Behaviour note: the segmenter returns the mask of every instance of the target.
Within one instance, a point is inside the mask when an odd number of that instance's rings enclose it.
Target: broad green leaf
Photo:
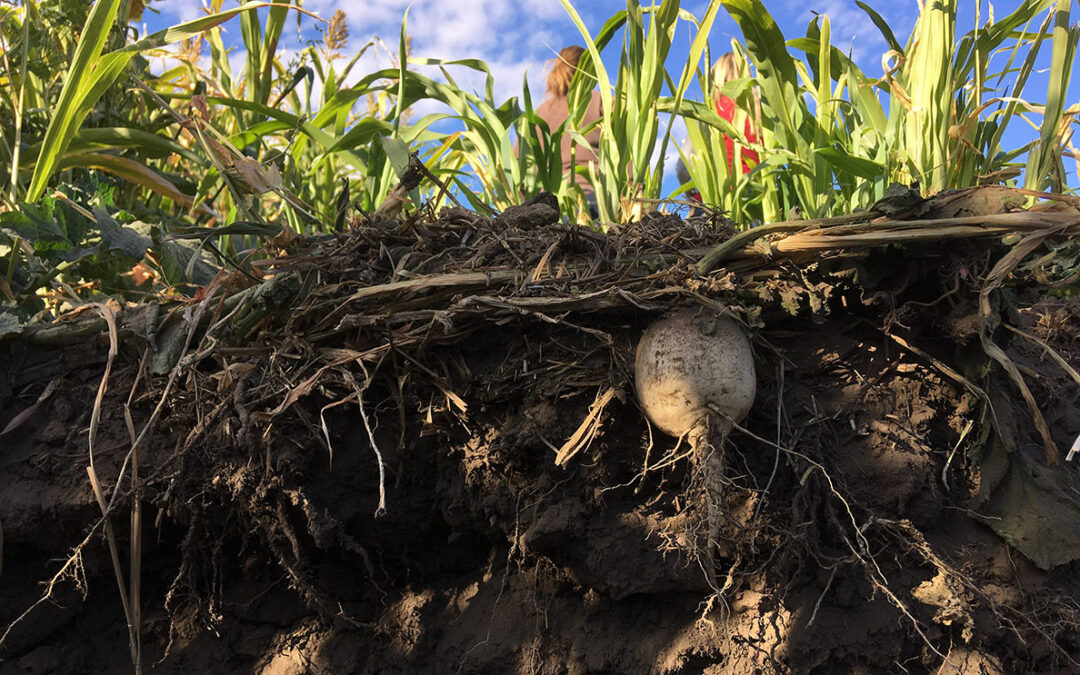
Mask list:
[[[388,136],[381,136],[380,140],[383,148],[386,153],[392,167],[399,180],[403,177],[410,163],[410,150],[409,145],[399,139]]]
[[[19,237],[31,243],[50,241],[55,241],[71,243],[60,228],[48,218],[34,217],[23,211],[0,212],[0,232],[13,239]]]
[[[132,228],[120,225],[105,211],[99,207],[95,207],[93,212],[98,225],[104,247],[108,250],[117,252],[129,259],[136,261],[141,260],[153,243],[150,237],[139,233]]]
[[[132,148],[140,150],[147,157],[165,157],[172,153],[179,155],[201,166],[208,166],[206,159],[168,137],[163,135],[149,132],[137,128],[119,127],[81,129],[76,132],[68,148],[69,152],[99,151],[114,148]]]
[[[867,4],[861,0],[856,0],[855,4],[866,13],[885,39],[890,49],[899,53],[903,53],[904,49],[899,43],[887,21],[877,12]]]
[[[184,194],[171,182],[153,169],[134,159],[101,153],[68,153],[58,165],[58,170],[75,167],[99,169],[123,178],[128,181],[168,198],[181,205],[188,207],[193,206],[193,196]]]

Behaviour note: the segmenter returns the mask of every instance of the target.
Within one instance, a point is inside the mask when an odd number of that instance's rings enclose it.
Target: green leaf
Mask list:
[[[409,145],[399,139],[387,136],[382,136],[380,140],[393,169],[399,180],[403,177],[409,165],[410,159],[410,150]]]
[[[817,120],[810,115],[799,85],[795,62],[787,50],[784,35],[760,0],[720,0],[742,30],[750,57],[757,71],[757,79],[762,91],[764,138],[767,144],[789,150],[805,164],[814,160],[811,143],[818,141]],[[822,214],[821,195],[814,185],[814,179],[823,180],[812,171],[805,171],[799,170],[792,176],[796,194],[805,216],[813,218]],[[774,137],[774,143],[769,144],[769,133]],[[769,177],[764,177],[765,182],[770,183]]]
[[[109,214],[99,207],[95,207],[93,212],[100,231],[103,244],[107,250],[118,252],[124,256],[136,261],[141,260],[153,243],[150,237],[139,233],[131,228],[119,225]]]
[[[89,111],[84,94],[93,68],[101,53],[120,6],[122,0],[98,0],[91,11],[81,33],[72,62],[64,79],[64,84],[44,139],[41,152],[27,194],[27,201],[33,202],[38,200],[44,191],[46,184],[75,131]]]
[[[104,128],[82,129],[76,132],[68,148],[68,152],[78,152],[116,148],[134,148],[147,157],[165,157],[173,153],[181,156],[201,166],[210,166],[205,158],[178,143],[169,137],[135,128],[123,127],[106,127]]]
[[[49,180],[66,152],[76,132],[89,112],[108,88],[113,84],[134,57],[143,51],[160,47],[189,38],[221,24],[236,15],[273,5],[267,2],[249,2],[237,7],[170,27],[108,54],[101,55],[105,42],[122,0],[98,0],[91,12],[81,34],[74,58],[65,78],[59,101],[56,106],[46,134],[26,197],[26,201],[35,202],[42,196]]]
[[[185,239],[205,239],[213,237],[229,235],[253,235],[265,237],[273,237],[280,233],[282,229],[281,225],[241,221],[236,221],[227,225],[214,227],[188,226],[172,227],[168,233],[162,237],[162,241]]]
[[[219,104],[243,110],[256,112],[283,123],[289,128],[296,128],[326,149],[333,148],[338,141],[335,137],[318,127],[315,121],[307,122],[295,115],[258,103],[233,98],[207,97],[208,103]],[[344,150],[338,150],[339,154],[348,162],[358,169],[363,169],[364,165],[363,160],[352,153]]]
[[[23,211],[0,212],[0,231],[12,239],[19,237],[33,244],[39,242],[62,242],[71,243],[60,228],[53,222],[45,218],[33,217]]]
[[[1059,160],[1061,151],[1059,134],[1071,72],[1080,33],[1080,25],[1070,27],[1068,3],[1064,9],[1059,8],[1055,13],[1050,71],[1052,75],[1049,82],[1045,110],[1040,130],[1040,141],[1029,154],[1024,183],[1027,189],[1042,190],[1050,186],[1060,190],[1063,186],[1051,186],[1051,166]]]
[[[134,159],[101,153],[68,153],[58,165],[58,170],[75,167],[100,169],[168,198],[185,207],[191,207],[194,201],[192,196],[181,192],[179,188],[159,173],[145,164]]]
[[[856,5],[864,11],[879,30],[888,44],[890,49],[899,53],[903,53],[904,49],[897,40],[888,23],[884,18],[868,5],[860,0],[856,0]]]
[[[408,8],[407,7],[402,20],[399,38],[398,63],[399,63],[398,86],[397,96],[395,102],[396,108],[393,123],[395,135],[398,132],[404,111],[404,91],[405,83],[407,78],[406,71],[408,60],[408,41],[406,28],[407,26]]]
[[[839,170],[869,180],[876,180],[882,178],[885,174],[885,168],[880,164],[871,160],[853,156],[841,149],[833,147],[824,147],[815,149],[816,153]]]
[[[266,18],[264,40],[260,52],[261,59],[257,75],[258,91],[258,102],[268,103],[273,80],[273,69],[275,61],[277,48],[292,1],[287,2],[277,2],[270,7]],[[251,13],[244,16],[258,16],[257,14]]]

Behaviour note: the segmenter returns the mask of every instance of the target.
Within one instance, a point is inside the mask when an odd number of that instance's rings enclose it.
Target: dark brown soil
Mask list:
[[[747,422],[718,444],[723,460],[718,546],[704,550],[705,491],[686,447],[648,427],[632,395],[633,348],[643,329],[662,307],[560,314],[558,322],[523,313],[481,319],[463,337],[432,339],[420,349],[387,351],[376,364],[346,363],[354,381],[336,376],[312,388],[283,414],[269,415],[301,381],[293,362],[327,363],[336,357],[325,348],[265,331],[245,343],[274,350],[244,357],[251,370],[207,362],[178,378],[140,459],[142,663],[147,672],[372,673],[1080,673],[1080,565],[1072,561],[1041,568],[1002,540],[984,508],[993,486],[983,463],[1010,433],[1008,456],[1041,467],[1043,447],[1017,389],[999,370],[982,379],[1002,431],[992,431],[981,401],[933,363],[981,365],[964,321],[975,301],[928,306],[942,291],[924,286],[942,268],[934,263],[891,289],[887,309],[852,286],[825,293],[826,310],[769,313],[754,333],[759,395]],[[87,430],[103,368],[101,349],[85,366],[72,371],[24,425],[0,438],[0,523],[4,529],[0,594],[1,673],[116,673],[132,671],[127,626],[97,505],[87,479]],[[164,391],[165,376],[136,381],[142,348],[125,341],[103,400],[94,464],[110,495],[130,444],[123,411],[130,392],[134,429],[142,429]],[[1080,432],[1080,407],[1074,382],[1032,342],[1013,336],[1008,352],[1026,372],[1058,446],[1066,450]],[[1053,300],[1021,311],[1022,325],[1080,366],[1075,302]],[[596,397],[609,386],[616,392],[591,443],[563,468],[553,458],[584,421]],[[125,481],[111,519],[126,577],[129,565],[131,493]],[[386,513],[379,513],[379,464],[355,398],[335,407],[373,372],[361,400],[385,469]],[[0,429],[37,398],[47,381],[17,389],[0,415]],[[343,336],[337,347],[364,351],[353,337]],[[548,248],[542,241],[522,256],[533,261]],[[270,389],[271,376],[284,378],[289,388]],[[921,349],[904,349],[890,333]],[[731,292],[696,286],[695,293]]]

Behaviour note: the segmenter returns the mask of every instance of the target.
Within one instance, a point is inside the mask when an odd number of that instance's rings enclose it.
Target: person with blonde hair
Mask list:
[[[551,62],[552,66],[547,78],[547,90],[545,98],[536,109],[536,115],[546,122],[552,132],[565,122],[569,116],[569,110],[567,97],[581,56],[585,51],[582,46],[572,45],[563,48],[556,59]],[[591,209],[595,211],[595,196],[591,185],[585,176],[575,174],[575,166],[586,166],[597,161],[600,136],[600,128],[595,128],[585,135],[589,146],[573,145],[570,133],[564,133],[561,138],[561,153],[564,175],[572,176],[584,192]],[[601,100],[598,91],[593,91],[581,123],[581,127],[587,127],[602,118]]]

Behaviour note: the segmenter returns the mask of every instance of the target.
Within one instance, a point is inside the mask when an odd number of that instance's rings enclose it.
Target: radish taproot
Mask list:
[[[690,526],[686,534],[691,556],[698,561],[716,595],[723,593],[716,579],[716,556],[723,520],[725,474],[724,451],[727,436],[735,424],[743,420],[752,406],[756,390],[756,375],[750,343],[740,327],[729,317],[700,308],[680,310],[648,327],[639,342],[635,360],[635,386],[640,405],[652,423],[667,433],[688,441],[691,447],[693,469],[686,493],[689,503],[697,505],[700,526]]]
[[[704,310],[684,309],[651,324],[644,333],[637,347],[635,363],[635,383],[638,399],[648,418],[663,431],[677,437],[685,436],[711,417],[710,424],[723,433],[730,431],[732,423],[741,421],[749,413],[756,391],[756,376],[750,344],[740,327],[729,317]]]

